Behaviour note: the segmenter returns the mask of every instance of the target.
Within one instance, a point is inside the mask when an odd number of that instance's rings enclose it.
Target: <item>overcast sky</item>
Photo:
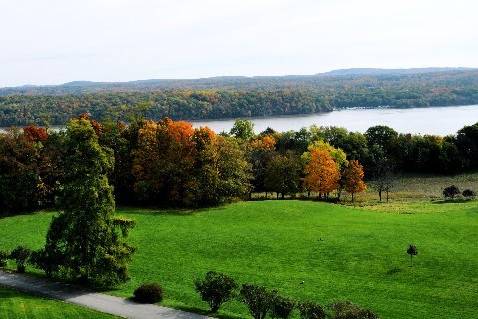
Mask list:
[[[478,67],[478,1],[473,0],[253,0],[24,0],[0,0],[0,87],[28,84],[56,84],[75,80],[116,81],[156,78],[192,78],[222,75],[263,75],[312,74],[338,68],[365,67],[403,68],[407,67],[452,66]]]

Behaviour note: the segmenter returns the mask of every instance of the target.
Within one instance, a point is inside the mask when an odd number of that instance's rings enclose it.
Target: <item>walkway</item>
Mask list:
[[[21,291],[40,295],[54,299],[58,299],[70,303],[82,306],[102,312],[107,313],[126,318],[137,319],[207,319],[209,317],[155,305],[143,304],[138,304],[126,299],[99,293],[88,292],[72,285],[54,282],[21,274],[7,272],[0,270],[0,285],[17,289]]]

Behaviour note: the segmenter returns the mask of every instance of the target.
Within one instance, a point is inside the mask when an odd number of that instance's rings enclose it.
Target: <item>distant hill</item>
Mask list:
[[[430,67],[428,68],[419,68],[397,69],[368,68],[359,68],[339,69],[323,73],[316,74],[318,75],[335,76],[365,76],[392,75],[409,75],[418,74],[433,73],[442,72],[465,71],[472,71],[478,69],[471,68],[459,67],[455,68],[449,67]]]
[[[102,92],[147,92],[166,89],[252,89],[294,87],[308,88],[328,87],[340,84],[345,78],[356,81],[366,77],[373,77],[367,81],[398,80],[430,81],[446,77],[461,79],[471,77],[475,78],[478,73],[478,69],[470,68],[422,68],[400,69],[356,68],[350,69],[341,69],[313,75],[260,76],[249,77],[243,76],[224,76],[194,79],[152,79],[123,82],[74,81],[58,85],[50,85],[40,86],[29,85],[14,87],[0,88],[0,96],[11,95],[52,95],[75,94]]]

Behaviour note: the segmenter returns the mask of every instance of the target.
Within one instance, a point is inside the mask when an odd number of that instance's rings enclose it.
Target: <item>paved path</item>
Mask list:
[[[39,278],[35,278],[20,274],[5,272],[0,269],[0,285],[14,288],[21,291],[37,294],[51,298],[62,300],[66,302],[79,305],[102,312],[107,313],[126,318],[139,319],[205,319],[209,317],[155,305],[142,304],[138,304],[120,297],[116,297],[104,294],[90,292],[71,285],[49,281]]]

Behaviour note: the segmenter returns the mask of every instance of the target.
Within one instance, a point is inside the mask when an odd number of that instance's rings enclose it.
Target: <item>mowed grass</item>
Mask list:
[[[116,317],[89,310],[85,308],[58,301],[25,294],[15,290],[10,289],[0,286],[0,318],[5,319],[82,319],[86,318],[93,319],[112,319]]]
[[[413,202],[396,204],[401,209],[388,209],[395,204],[373,206],[374,210],[309,201],[273,200],[237,203],[218,208],[195,211],[162,211],[131,209],[121,209],[119,213],[135,220],[137,224],[129,239],[138,248],[130,269],[131,281],[111,293],[116,295],[131,296],[133,290],[142,282],[159,281],[165,289],[164,305],[199,311],[207,309],[194,290],[193,280],[211,269],[232,275],[240,283],[250,282],[277,289],[283,294],[302,300],[313,300],[325,305],[337,300],[347,299],[372,309],[385,318],[395,319],[412,318],[476,318],[478,309],[478,202],[452,203]],[[0,219],[0,249],[11,249],[20,243],[36,249],[42,245],[52,213],[39,213]],[[235,301],[225,305],[219,313],[224,317],[249,317],[245,306]],[[416,243],[419,253],[412,268],[406,250],[409,243]]]

